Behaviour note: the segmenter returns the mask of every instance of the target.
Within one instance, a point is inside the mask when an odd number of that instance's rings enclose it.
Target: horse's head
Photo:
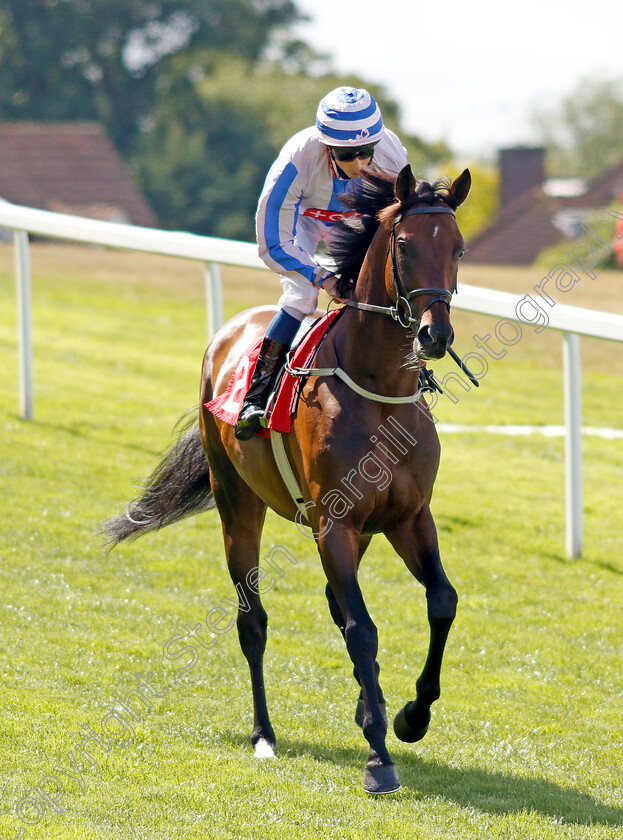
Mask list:
[[[395,205],[379,216],[390,226],[390,240],[385,269],[385,283],[387,292],[395,303],[398,321],[416,333],[414,351],[418,357],[425,359],[437,359],[444,356],[454,337],[453,329],[450,321],[450,303],[457,284],[458,262],[464,252],[464,242],[453,212],[467,197],[471,184],[471,175],[467,169],[449,186],[442,193],[437,184],[417,183],[408,164],[399,174],[395,187],[396,198],[400,203],[397,212]]]

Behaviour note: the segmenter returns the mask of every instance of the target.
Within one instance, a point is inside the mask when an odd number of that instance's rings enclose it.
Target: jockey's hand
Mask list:
[[[322,289],[335,301],[339,303],[346,303],[349,298],[338,296],[337,289],[338,278],[333,274],[329,274],[324,280],[322,284]]]

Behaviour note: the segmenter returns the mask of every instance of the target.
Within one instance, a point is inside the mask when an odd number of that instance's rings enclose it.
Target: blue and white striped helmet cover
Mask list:
[[[320,103],[316,115],[316,125],[322,141],[327,145],[343,147],[362,145],[379,141],[384,129],[381,113],[374,98],[366,90],[343,86],[337,88],[325,96]]]

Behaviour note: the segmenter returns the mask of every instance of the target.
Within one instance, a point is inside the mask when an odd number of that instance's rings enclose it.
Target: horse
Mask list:
[[[444,572],[430,502],[440,456],[439,438],[420,386],[421,361],[442,358],[454,340],[449,310],[465,245],[454,214],[470,191],[471,175],[467,169],[455,181],[416,181],[408,163],[395,179],[364,175],[362,188],[348,197],[352,212],[344,214],[334,248],[340,294],[348,300],[314,359],[318,369],[340,367],[345,377],[309,374],[302,387],[289,433],[282,435],[288,460],[300,486],[305,511],[327,580],[326,591],[330,614],[344,638],[360,691],[355,717],[369,746],[362,787],[369,794],[392,793],[400,788],[399,777],[385,742],[388,728],[385,699],[379,681],[377,629],[368,612],[358,581],[358,568],[373,535],[382,532],[425,591],[430,636],[428,654],[415,686],[415,696],[394,717],[394,733],[403,742],[417,742],[428,730],[431,704],[440,697],[440,674],[447,637],[456,613],[458,595]],[[178,438],[129,510],[106,523],[111,544],[164,526],[199,511],[216,507],[221,519],[229,572],[239,598],[237,625],[240,646],[250,668],[254,713],[251,741],[257,756],[274,756],[276,737],[270,721],[264,686],[263,659],[267,638],[267,616],[258,587],[260,542],[267,506],[289,521],[302,521],[277,467],[270,442],[264,435],[238,442],[232,427],[208,412],[205,404],[225,391],[242,353],[262,336],[276,308],[260,307],[237,314],[216,333],[204,354],[198,420]],[[391,480],[369,480],[382,466]]]

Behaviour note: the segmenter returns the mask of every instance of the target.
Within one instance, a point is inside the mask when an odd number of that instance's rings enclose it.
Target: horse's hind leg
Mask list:
[[[240,645],[250,669],[254,708],[254,725],[251,739],[257,757],[273,757],[276,739],[269,717],[265,693],[263,670],[263,659],[267,636],[267,614],[263,607],[257,587],[257,573],[259,558],[261,534],[267,506],[244,482],[230,463],[215,465],[212,458],[211,465],[211,477],[213,493],[221,519],[229,572],[237,593],[239,605],[237,620],[237,626]]]
[[[327,583],[325,592],[329,606],[331,617],[345,640],[345,632],[346,622],[336,598],[329,583]],[[355,714],[355,721],[359,727],[363,727],[364,706],[363,695],[363,690],[360,691]],[[360,537],[359,544],[359,551],[358,566],[371,540],[371,536]],[[378,698],[382,711],[387,721],[386,703],[379,683],[378,688]],[[353,667],[353,674],[358,684],[361,686],[361,682],[356,667]],[[377,662],[377,682],[380,669]]]
[[[407,525],[386,535],[411,572],[425,587],[427,599],[430,636],[428,655],[423,669],[416,683],[416,699],[408,703],[399,711],[394,720],[394,730],[397,737],[404,742],[416,742],[425,736],[430,719],[430,706],[440,695],[440,674],[447,637],[456,613],[457,594],[446,576],[441,563],[435,526],[429,509],[427,506]]]

